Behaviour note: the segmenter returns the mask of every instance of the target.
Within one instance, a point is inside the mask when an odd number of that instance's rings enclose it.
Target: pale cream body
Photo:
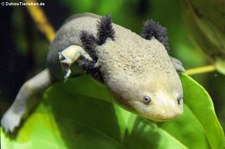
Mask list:
[[[160,121],[170,120],[175,118],[183,113],[183,91],[180,79],[178,73],[175,71],[182,71],[184,70],[181,63],[177,60],[169,56],[163,44],[154,38],[150,40],[146,40],[142,38],[137,34],[125,28],[115,24],[112,25],[115,31],[115,37],[113,41],[110,37],[103,45],[95,47],[98,59],[96,66],[98,66],[104,79],[105,84],[113,94],[117,103],[129,110],[149,119]],[[25,114],[30,112],[33,107],[36,100],[32,100],[35,95],[41,93],[55,81],[69,77],[70,73],[70,69],[68,69],[78,58],[82,57],[91,60],[91,58],[84,50],[81,43],[80,36],[81,31],[85,31],[96,36],[97,32],[97,24],[99,23],[100,17],[89,13],[77,15],[71,18],[57,31],[55,39],[50,45],[47,61],[48,61],[48,68],[43,71],[24,83],[16,97],[15,101],[4,115],[1,121],[3,129],[7,132],[13,132],[20,123]],[[145,97],[150,100],[146,102]],[[66,69],[66,75],[64,74]]]
[[[163,44],[154,38],[150,40],[144,39],[137,34],[125,28],[115,24],[112,25],[115,31],[115,39],[113,40],[110,38],[102,45],[95,48],[98,58],[98,64],[106,85],[115,97],[116,102],[129,110],[147,118],[160,121],[172,119],[182,114],[183,112],[183,103],[180,99],[183,95],[183,91],[180,79],[175,67]],[[60,51],[72,45],[82,46],[79,35],[83,29],[96,37],[97,31],[97,27],[100,17],[92,14],[84,14],[82,15],[77,15],[66,22],[57,33],[56,39],[53,42],[50,47],[50,54],[49,53],[50,63],[52,58],[55,64],[54,57],[51,55],[55,50]],[[151,98],[151,102],[147,104],[142,101],[145,96],[149,96]],[[178,99],[180,100],[178,105]]]

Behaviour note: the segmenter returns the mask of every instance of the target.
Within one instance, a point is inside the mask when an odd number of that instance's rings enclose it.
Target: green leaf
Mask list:
[[[125,148],[133,149],[152,148],[169,149],[173,148],[180,149],[185,149],[189,148],[194,149],[218,149],[222,148],[224,141],[224,136],[223,131],[217,119],[212,102],[207,92],[198,84],[188,76],[181,74],[184,91],[184,114],[177,119],[169,122],[158,123],[150,121],[126,111],[115,104],[108,102],[113,100],[112,96],[104,86],[89,78],[91,77],[84,76],[70,80],[66,83],[58,83],[49,88],[45,93],[41,103],[37,107],[34,111],[26,120],[15,138],[11,138],[2,132],[1,139],[2,144],[2,149],[23,149],[58,148],[62,149],[67,148],[71,149],[104,148],[110,149]]]
[[[182,76],[182,79],[185,90],[185,104],[187,104],[190,109],[201,124],[204,130],[211,148],[217,148],[221,147],[220,145],[224,143],[224,136],[223,131],[216,116],[215,111],[212,100],[211,100],[209,95],[204,88],[194,81],[190,81],[189,82],[190,78]],[[210,126],[209,122],[213,122]],[[192,88],[189,91],[188,88]]]

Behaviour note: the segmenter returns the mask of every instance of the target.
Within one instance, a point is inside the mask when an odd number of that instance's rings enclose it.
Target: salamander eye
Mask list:
[[[144,96],[143,98],[143,102],[146,104],[150,103],[151,102],[151,98],[148,96]]]

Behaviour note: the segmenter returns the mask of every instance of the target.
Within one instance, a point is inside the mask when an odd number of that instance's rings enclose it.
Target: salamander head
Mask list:
[[[137,48],[142,46],[142,52],[137,53],[136,56],[129,56],[133,58],[124,59],[122,63],[127,63],[123,69],[120,69],[122,64],[120,64],[120,67],[115,68],[116,71],[114,76],[110,76],[107,83],[115,97],[116,101],[121,105],[129,110],[134,112],[146,118],[158,121],[164,121],[176,118],[183,113],[183,91],[181,82],[178,74],[175,69],[167,52],[162,44],[156,40],[149,41],[143,41],[142,44],[137,46],[133,45],[132,48]],[[134,65],[128,65],[130,64],[136,64]]]
[[[152,120],[159,121],[165,121],[173,119],[177,117],[183,113],[183,95],[181,83],[179,81],[176,83],[172,80],[166,80],[162,78],[163,77],[159,75],[156,80],[149,81],[141,82],[133,81],[132,85],[131,86],[133,87],[128,87],[130,83],[126,83],[127,88],[123,88],[122,93],[120,95],[115,92],[114,93],[116,101],[125,108],[132,112],[136,113],[139,115]],[[176,84],[171,84],[171,83],[175,83]]]
[[[179,76],[164,45],[154,37],[145,39],[127,29],[115,25],[115,37],[113,40],[109,39],[101,46],[97,47],[98,51],[97,51],[100,68],[102,74],[105,82],[114,96],[117,103],[127,109],[149,119],[160,121],[164,121],[176,118],[183,113],[183,90]]]

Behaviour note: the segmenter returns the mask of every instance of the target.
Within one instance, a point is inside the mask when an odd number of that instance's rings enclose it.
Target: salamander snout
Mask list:
[[[133,108],[134,106],[135,111],[140,115],[146,118],[151,119],[157,121],[165,121],[173,119],[179,116],[183,113],[183,95],[181,94],[167,94],[164,92],[159,92],[150,96],[151,95],[144,95],[141,100],[132,100],[134,101],[130,103]]]

